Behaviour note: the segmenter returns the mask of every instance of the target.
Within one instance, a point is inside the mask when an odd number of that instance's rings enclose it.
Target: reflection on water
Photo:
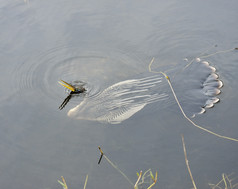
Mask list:
[[[159,101],[162,94],[171,96],[171,92],[163,78],[148,72],[148,64],[154,56],[153,71],[166,71],[169,76],[182,105],[188,113],[200,112],[202,106],[211,105],[217,100],[212,97],[220,84],[212,70],[208,66],[194,63],[182,70],[187,63],[183,59],[191,60],[202,52],[211,53],[218,50],[227,49],[237,46],[237,9],[237,1],[224,2],[212,0],[208,2],[178,1],[120,1],[116,3],[112,1],[77,0],[24,1],[0,1],[0,34],[1,38],[0,47],[1,55],[0,72],[0,117],[1,121],[0,132],[0,167],[1,173],[0,182],[2,188],[58,188],[57,181],[62,174],[73,188],[80,188],[86,174],[89,174],[88,188],[129,188],[128,184],[109,166],[103,160],[100,166],[97,165],[98,152],[96,146],[101,145],[105,152],[132,180],[136,180],[136,172],[150,169],[158,171],[159,177],[158,188],[190,188],[191,184],[185,167],[180,134],[184,134],[190,163],[198,188],[208,188],[207,182],[215,183],[217,178],[223,173],[237,172],[237,144],[218,139],[192,127],[183,118],[173,98]],[[220,103],[206,113],[195,117],[195,120],[208,128],[228,136],[237,138],[237,70],[237,52],[230,52],[226,54],[219,54],[200,61],[207,61],[217,69],[216,73],[225,85],[219,95]],[[105,94],[119,86],[120,90],[115,90],[111,100],[121,100],[128,106],[120,110],[120,119],[113,119],[120,124],[116,127],[98,122],[71,119],[66,114],[76,108],[76,116],[80,117],[79,113],[82,109],[76,107],[81,103],[96,102],[90,106],[100,105],[103,117],[105,109],[100,103],[107,105],[111,93]],[[61,79],[76,86],[75,80],[85,82],[86,95],[72,97],[63,110],[57,108],[70,93],[57,83]],[[122,91],[120,87],[124,86],[133,80],[132,84],[138,83],[139,89],[129,87]],[[140,103],[140,107],[130,106],[134,98]],[[98,111],[89,113],[91,119],[97,117]],[[141,90],[148,90],[151,98],[144,98],[147,94]],[[206,52],[214,44],[219,45]],[[137,90],[141,92],[134,95]]]

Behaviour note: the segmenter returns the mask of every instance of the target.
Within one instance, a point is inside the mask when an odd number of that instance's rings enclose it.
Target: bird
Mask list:
[[[110,86],[95,95],[86,94],[81,102],[73,108],[68,111],[67,115],[72,118],[77,119],[96,121],[103,123],[118,124],[128,119],[136,113],[143,109],[146,105],[161,101],[166,102],[173,102],[171,92],[166,84],[167,84],[166,79],[161,74],[149,73],[146,76],[127,80],[121,81]],[[219,98],[215,97],[220,93],[220,88],[224,85],[218,78],[218,74],[216,74],[216,69],[206,61],[199,61],[185,69],[181,75],[181,76],[174,80],[175,91],[181,102],[185,111],[193,117],[196,114],[201,114],[205,112],[205,109],[213,107],[215,103],[219,102]],[[70,89],[72,93],[77,92],[74,87],[65,82],[62,85]],[[85,92],[87,91],[81,88],[78,92]],[[157,106],[161,106],[159,102]]]
[[[139,79],[132,79],[119,82],[107,88],[97,95],[90,98],[85,97],[83,101],[78,105],[70,110],[69,109],[68,116],[70,117],[74,117],[78,119],[85,119],[97,121],[102,122],[107,122],[113,124],[117,124],[127,119],[137,112],[144,108],[148,104],[158,101],[165,100],[168,96],[166,93],[153,90],[153,88],[158,88],[162,82],[162,78],[157,75]]]
[[[69,95],[67,96],[63,102],[59,107],[60,110],[62,110],[67,104],[73,96],[74,95],[82,93],[83,93],[87,90],[83,87],[83,85],[78,86],[76,87],[70,84],[63,80],[60,80],[58,83],[65,87],[69,89],[70,91]]]

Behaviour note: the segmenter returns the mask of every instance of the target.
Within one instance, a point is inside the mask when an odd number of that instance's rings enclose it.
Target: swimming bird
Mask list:
[[[79,94],[84,92],[87,90],[82,86],[84,85],[81,85],[77,86],[77,87],[70,84],[65,81],[61,80],[58,82],[58,83],[67,88],[70,90],[70,94]]]
[[[133,79],[120,82],[113,85],[109,87],[97,95],[90,97],[84,99],[79,105],[72,109],[68,112],[68,116],[77,118],[78,119],[85,119],[111,123],[116,124],[130,117],[134,114],[142,109],[146,105],[157,101],[164,100],[169,96],[162,91],[161,92],[153,90],[153,88],[157,88],[162,82],[162,78],[157,75],[152,76],[140,79]]]
[[[61,83],[59,80],[59,84],[60,84],[65,87],[69,89],[70,91],[69,95],[67,96],[63,102],[59,107],[60,111],[61,110],[65,107],[72,97],[72,96],[78,94],[83,93],[87,90],[81,85],[76,87],[70,84],[65,81],[61,80]]]
[[[127,80],[116,83],[95,95],[86,94],[82,102],[78,105],[68,111],[67,115],[72,118],[96,121],[113,124],[117,124],[129,118],[149,104],[161,101],[171,104],[174,100],[165,78],[159,74],[146,73],[147,76]],[[215,73],[216,69],[210,65],[207,61],[199,61],[188,67],[173,80],[173,85],[174,83],[176,93],[179,98],[185,112],[192,116],[193,116],[197,113],[204,113],[206,108],[214,107],[212,106],[220,100],[215,96],[220,93],[219,89],[224,84],[218,79],[218,75]],[[67,88],[73,91],[70,85]],[[159,108],[162,103],[158,103]]]

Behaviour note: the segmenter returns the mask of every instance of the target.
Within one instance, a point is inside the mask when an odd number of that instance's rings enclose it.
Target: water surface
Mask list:
[[[68,117],[66,113],[80,102],[79,98],[72,99],[61,112],[58,108],[68,93],[57,83],[61,79],[71,82],[78,80],[87,82],[92,93],[96,93],[118,82],[130,79],[148,71],[148,64],[155,56],[154,69],[163,71],[171,67],[182,68],[185,63],[184,58],[190,60],[202,53],[208,54],[217,51],[236,47],[238,43],[237,9],[238,5],[237,1],[179,1],[125,1],[115,2],[107,0],[101,1],[66,1],[62,0],[38,1],[29,0],[27,4],[24,0],[1,1],[0,10],[0,48],[1,52],[0,75],[1,79],[0,110],[1,123],[0,132],[0,167],[1,173],[0,182],[2,188],[60,188],[57,181],[63,174],[70,188],[82,188],[86,174],[89,174],[88,188],[131,188],[129,183],[103,159],[101,165],[97,164],[99,156],[98,148],[99,144],[107,155],[132,181],[136,181],[136,171],[151,169],[159,172],[159,182],[155,188],[192,188],[185,163],[180,134],[184,134],[191,169],[198,188],[209,188],[208,183],[215,183],[219,181],[222,173],[237,173],[238,165],[237,143],[220,139],[195,128],[183,118],[176,104],[171,101],[171,105],[159,107],[157,103],[147,106],[127,120],[117,125],[113,125],[84,120],[75,120]],[[238,138],[237,117],[237,66],[238,56],[237,51],[212,56],[206,59],[215,67],[224,85],[219,96],[221,102],[201,116],[194,117],[194,121],[220,134]],[[178,81],[185,82],[184,77],[177,76]],[[180,91],[186,88],[181,86]]]

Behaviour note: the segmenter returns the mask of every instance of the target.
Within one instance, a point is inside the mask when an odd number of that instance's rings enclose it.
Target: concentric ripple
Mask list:
[[[57,83],[61,78],[71,84],[76,84],[79,82],[83,82],[87,91],[87,96],[97,96],[100,92],[102,87],[120,79],[136,72],[136,65],[139,61],[134,57],[132,57],[125,53],[118,50],[106,49],[101,50],[91,48],[86,50],[75,47],[60,46],[60,47],[50,49],[44,52],[26,57],[24,62],[19,63],[13,74],[16,82],[14,85],[19,94],[29,96],[26,98],[36,97],[42,99],[49,104],[53,103],[55,106],[56,102],[59,106],[61,102],[67,94],[67,92],[62,86]],[[81,99],[78,98],[74,98],[70,101],[75,104]],[[56,110],[59,107],[55,107]]]
[[[50,109],[57,109],[67,96],[69,92],[57,82],[61,79],[74,85],[83,84],[86,90],[86,94],[77,96],[71,100],[67,106],[69,116],[74,118],[81,119],[95,120],[103,122],[118,123],[127,119],[147,105],[159,101],[164,101],[165,106],[169,106],[170,104],[175,102],[170,90],[165,79],[158,74],[154,75],[146,70],[146,64],[137,57],[115,49],[104,49],[101,51],[93,48],[86,50],[80,48],[61,46],[26,58],[26,60],[19,64],[14,73],[16,83],[15,86],[19,94],[24,95],[26,99],[33,99],[39,103],[44,99],[45,104],[50,105]],[[211,66],[207,61],[202,61],[198,61],[183,69],[185,65],[175,65],[171,71],[167,72],[170,77],[174,75],[172,83],[185,111],[189,116],[193,116],[198,113],[204,113],[205,109],[213,107],[220,100],[215,96],[220,93],[220,89],[223,84],[218,78],[215,68]],[[161,107],[162,102],[158,102],[158,107]],[[142,69],[144,73],[140,74]]]

